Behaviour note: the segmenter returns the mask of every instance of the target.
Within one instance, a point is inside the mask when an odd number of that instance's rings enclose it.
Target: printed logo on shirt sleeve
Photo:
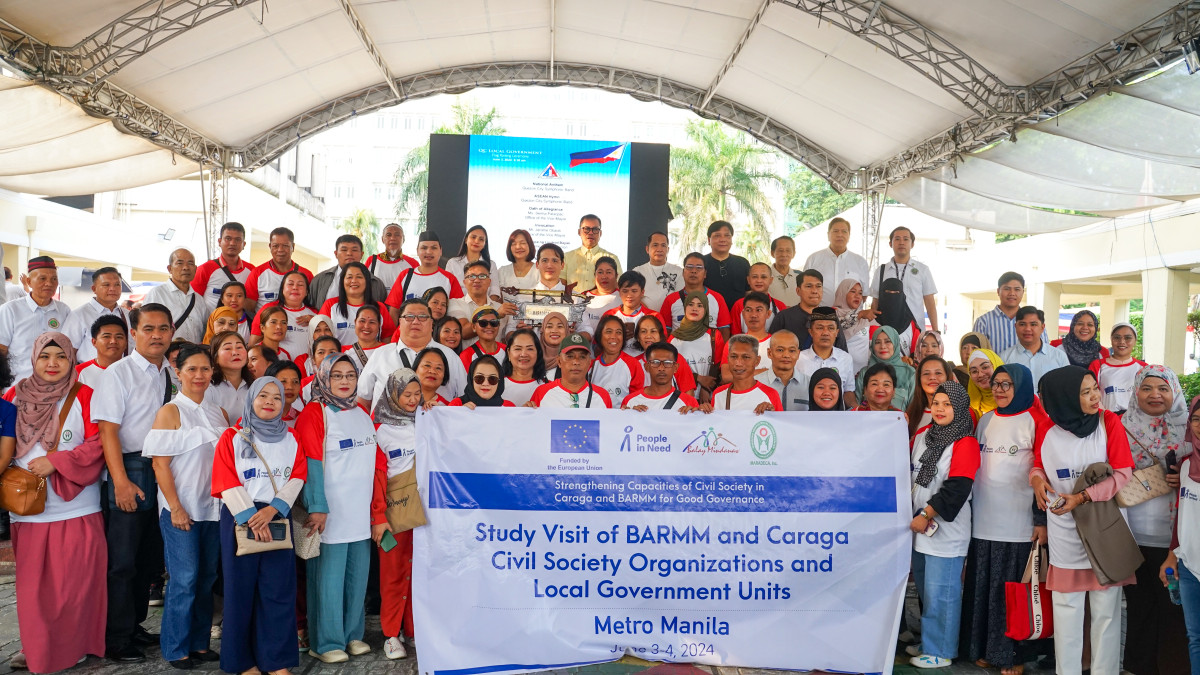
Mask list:
[[[348,449],[354,447],[354,443],[353,439],[343,439],[339,441],[339,449],[342,450]]]
[[[1071,478],[1071,469],[1058,469],[1056,472],[1057,477],[1061,479],[1067,479]]]

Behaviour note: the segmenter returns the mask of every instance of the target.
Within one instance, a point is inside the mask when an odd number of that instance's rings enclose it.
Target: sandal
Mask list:
[[[1006,667],[1001,669],[1001,675],[1023,675],[1024,671],[1024,665],[1019,664],[1010,667]]]
[[[980,668],[985,669],[990,669],[995,667],[991,663],[982,658],[975,661],[974,665]]]
[[[305,630],[298,630],[298,649],[302,652],[308,651],[310,649],[308,632]]]

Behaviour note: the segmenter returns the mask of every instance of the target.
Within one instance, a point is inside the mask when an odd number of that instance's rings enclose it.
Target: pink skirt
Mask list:
[[[94,514],[51,523],[13,523],[11,528],[15,559],[17,615],[22,649],[31,673],[49,673],[72,667],[85,655],[104,656],[107,601],[107,548],[102,514]]]

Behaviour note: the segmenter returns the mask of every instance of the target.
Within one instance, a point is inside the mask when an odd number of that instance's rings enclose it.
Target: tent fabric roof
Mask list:
[[[1180,5],[1179,0],[647,0],[303,0],[269,3],[253,0],[180,0],[143,3],[138,0],[0,0],[0,19],[39,42],[65,48],[63,63],[121,89],[233,153],[252,145],[270,159],[304,136],[363,111],[398,103],[406,97],[504,84],[565,84],[564,74],[591,68],[599,74],[583,84],[659,99],[721,119],[783,149],[844,187],[860,168],[879,165],[986,113],[1000,101],[1028,95],[1049,78]],[[1186,133],[1200,139],[1197,85],[1174,71],[1083,106],[959,164],[958,170],[939,168],[890,186],[889,195],[977,228],[1017,231],[1059,229],[1160,205],[1200,193],[1193,145],[1176,142]],[[24,180],[32,187],[67,167],[21,173],[0,158],[3,181]],[[1104,162],[1106,183],[1061,158],[1069,156]],[[1147,118],[1158,114],[1176,132],[1160,134],[1122,120]],[[62,117],[63,128],[81,131],[85,122]],[[26,71],[63,92],[63,81]],[[129,146],[128,156],[147,155],[146,147]],[[837,177],[823,168],[834,163],[843,168]],[[90,150],[85,167],[104,155]],[[563,64],[520,71],[527,64]],[[1091,215],[1056,213],[1045,209],[1081,211]]]

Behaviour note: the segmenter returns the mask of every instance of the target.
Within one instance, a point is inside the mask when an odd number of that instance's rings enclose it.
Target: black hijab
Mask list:
[[[1080,391],[1085,378],[1094,377],[1087,369],[1079,366],[1069,365],[1050,371],[1043,375],[1039,384],[1042,404],[1052,422],[1080,438],[1085,438],[1095,431],[1100,421],[1100,413],[1085,414],[1080,407]]]
[[[504,404],[503,394],[505,383],[505,378],[503,368],[495,357],[488,355],[483,355],[472,362],[468,372],[466,389],[461,397],[463,403],[474,403],[476,407],[500,407]],[[490,364],[497,370],[499,381],[496,390],[491,398],[485,399],[480,396],[476,390],[473,379],[478,369],[481,364]]]
[[[923,487],[928,487],[937,472],[937,465],[944,451],[959,440],[972,434],[974,429],[974,423],[971,416],[970,399],[966,389],[955,380],[947,380],[939,385],[934,394],[943,393],[949,397],[955,416],[948,425],[940,425],[934,420],[926,433],[926,448],[920,458],[921,467],[914,482]]]
[[[837,400],[834,407],[827,410],[832,411],[845,411],[844,395],[842,389],[842,384],[840,376],[837,371],[831,368],[820,368],[813,373],[809,380],[809,411],[826,411],[826,409],[820,408],[816,405],[814,393],[817,384],[824,380],[833,380],[838,389],[838,393]]]
[[[895,278],[884,279],[880,287],[879,306],[880,316],[877,320],[879,324],[889,326],[896,330],[901,335],[910,328],[915,319],[908,305],[902,282]]]
[[[1062,338],[1062,345],[1070,364],[1086,368],[1094,361],[1101,357],[1101,345],[1098,339],[1100,323],[1095,314],[1088,310],[1082,310],[1074,315],[1072,319],[1069,332]],[[1087,341],[1082,341],[1075,335],[1074,330],[1077,324],[1085,316],[1091,317],[1096,330],[1092,338]]]

